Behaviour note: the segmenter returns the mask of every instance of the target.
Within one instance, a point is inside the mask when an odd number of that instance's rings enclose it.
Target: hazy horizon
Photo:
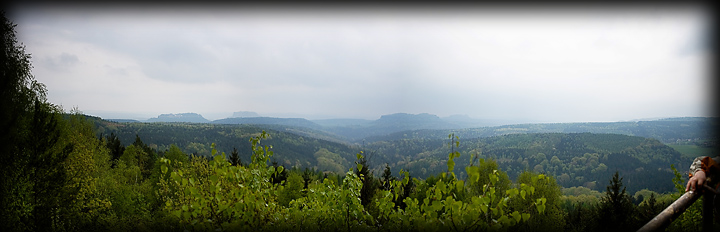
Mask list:
[[[694,116],[681,116],[659,117],[637,118],[609,121],[564,121],[562,122],[550,120],[541,120],[529,118],[479,118],[463,114],[457,114],[441,115],[431,114],[439,117],[440,118],[447,118],[455,116],[461,116],[480,121],[482,120],[489,121],[507,122],[509,124],[540,123],[572,123],[595,122],[615,122],[638,121],[650,121],[669,118],[696,117]],[[171,112],[148,116],[142,116],[147,114],[107,112],[87,112],[80,110],[80,112],[87,115],[100,117],[104,119],[126,119],[142,121],[147,121],[148,119],[155,118],[162,114],[174,114],[195,113],[210,121],[229,118],[233,118],[233,112],[224,112],[205,115],[205,114],[194,112]],[[357,117],[336,117],[324,115],[307,115],[288,113],[276,113],[264,114],[258,113],[260,117],[285,118],[302,118],[310,120],[347,119],[358,119],[371,121],[380,119],[382,116],[403,113],[416,115],[419,114],[429,114],[431,113],[415,113],[397,112],[392,114],[379,115],[376,117],[363,118]]]
[[[50,102],[103,118],[143,120],[167,113],[197,113],[210,120],[226,118],[238,111],[251,111],[268,117],[300,117],[310,119],[351,118],[374,120],[383,115],[398,113],[427,113],[439,116],[464,115],[478,119],[507,119],[534,122],[609,122],[656,118],[718,116],[712,110],[710,15],[706,9],[688,4],[681,7],[570,8],[564,9],[507,7],[446,7],[410,9],[371,7],[356,9],[339,7],[324,9],[257,8],[236,6],[160,7],[60,7],[56,5],[25,5],[18,3],[8,16],[17,26],[18,39],[30,54],[35,78],[46,85]]]

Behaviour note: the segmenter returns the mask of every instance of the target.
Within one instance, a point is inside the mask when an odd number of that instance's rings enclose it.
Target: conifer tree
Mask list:
[[[240,159],[239,157],[239,153],[237,149],[237,148],[234,147],[229,158],[231,165],[236,166],[241,165]]]
[[[386,166],[382,176],[382,189],[385,190],[390,190],[390,185],[391,181],[395,180],[395,177],[392,176],[392,173],[388,164],[386,162]]]
[[[370,203],[373,196],[378,187],[377,180],[373,177],[373,173],[370,171],[370,167],[368,163],[368,158],[361,156],[360,159],[355,163],[362,165],[360,169],[355,170],[356,175],[360,177],[363,184],[361,190],[360,197],[362,205],[366,206]]]
[[[600,212],[600,225],[604,225],[608,226],[608,231],[613,231],[617,230],[622,231],[627,231],[638,228],[633,228],[635,220],[635,206],[632,202],[632,198],[626,193],[626,188],[624,187],[622,182],[623,178],[619,177],[619,173],[616,171],[611,180],[609,185],[606,188],[605,196],[601,199]]]
[[[111,160],[113,161],[118,160],[121,155],[122,157],[123,151],[124,153],[125,148],[121,143],[120,139],[113,133],[111,133],[106,139],[106,146],[109,150],[111,155]],[[115,165],[113,162],[113,167],[115,167]]]

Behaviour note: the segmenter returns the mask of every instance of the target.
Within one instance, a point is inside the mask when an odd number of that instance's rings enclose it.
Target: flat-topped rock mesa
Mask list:
[[[181,113],[179,114],[162,114],[160,115],[156,118],[151,118],[146,121],[151,122],[182,122],[201,123],[205,123],[210,122],[210,121],[206,119],[199,114],[195,113]]]

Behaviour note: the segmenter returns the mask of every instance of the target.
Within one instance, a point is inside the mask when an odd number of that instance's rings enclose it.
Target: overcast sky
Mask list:
[[[519,119],[550,122],[590,122],[685,116],[713,116],[711,97],[709,30],[709,12],[694,7],[660,7],[591,9],[498,8],[486,7],[398,9],[364,8],[356,10],[341,7],[328,9],[246,8],[236,6],[143,8],[135,7],[107,10],[100,8],[17,7],[9,16],[17,25],[18,37],[32,56],[33,76],[48,87],[48,100],[69,110],[74,107],[85,113],[106,118],[146,119],[165,113],[196,112],[211,120],[229,117],[235,111],[254,111],[264,116],[320,118],[353,118],[376,119],[382,115],[396,113],[430,113],[441,117],[459,114],[481,119]]]

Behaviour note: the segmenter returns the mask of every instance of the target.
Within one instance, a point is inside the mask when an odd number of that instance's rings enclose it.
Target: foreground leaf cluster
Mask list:
[[[285,206],[278,201],[283,193],[288,191],[285,181],[274,185],[272,179],[273,173],[282,172],[283,167],[268,166],[267,162],[272,155],[271,146],[260,146],[261,140],[267,138],[268,134],[264,132],[250,140],[253,151],[251,164],[244,166],[233,166],[227,161],[224,153],[220,154],[213,148],[211,160],[195,158],[186,163],[160,157],[162,177],[159,181],[158,196],[164,203],[164,209],[184,227],[193,230],[233,230],[237,229],[270,230],[334,230],[353,231],[376,230],[452,230],[456,231],[477,230],[504,230],[529,220],[531,216],[544,213],[546,199],[538,195],[532,185],[524,184],[499,192],[496,185],[500,179],[498,169],[487,174],[488,183],[479,183],[481,171],[477,166],[468,166],[466,170],[470,177],[465,181],[456,179],[453,170],[452,158],[461,156],[458,152],[450,153],[449,170],[432,186],[427,189],[423,198],[405,197],[402,201],[405,207],[399,207],[396,203],[410,181],[421,182],[416,179],[411,179],[407,171],[401,171],[403,178],[390,181],[388,190],[378,190],[372,204],[378,209],[371,212],[361,201],[364,174],[356,175],[351,168],[339,182],[327,178],[312,183]],[[478,194],[465,194],[470,185],[482,187]],[[534,175],[531,180],[535,182],[548,178],[543,175]],[[509,207],[514,202],[524,202],[524,207]],[[363,159],[361,152],[357,159]],[[359,163],[357,169],[363,169]]]

